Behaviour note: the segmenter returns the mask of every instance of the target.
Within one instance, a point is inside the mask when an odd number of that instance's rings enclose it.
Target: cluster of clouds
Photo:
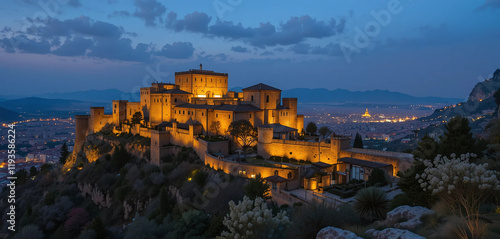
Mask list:
[[[139,43],[134,45],[131,37],[139,36],[132,32],[126,32],[124,28],[110,23],[92,19],[85,16],[62,20],[52,17],[28,19],[29,26],[22,31],[14,31],[6,26],[0,33],[0,47],[10,53],[18,52],[40,54],[51,54],[61,56],[81,56],[123,61],[148,62],[157,57],[164,57],[178,59],[187,59],[194,56],[195,48],[191,42],[175,42],[161,46],[158,50],[153,44]],[[196,11],[181,17],[171,11],[167,13],[167,8],[161,3],[156,0],[134,0],[134,12],[123,10],[115,11],[108,17],[131,17],[141,19],[147,27],[157,27],[178,33],[183,32],[195,33],[207,38],[217,38],[227,41],[243,43],[242,45],[231,47],[231,51],[239,53],[247,53],[255,49],[261,49],[264,55],[272,55],[274,51],[283,50],[282,46],[289,46],[288,51],[299,54],[314,54],[337,55],[336,48],[333,44],[322,47],[314,47],[304,42],[308,39],[319,39],[331,37],[344,32],[345,26],[345,18],[338,20],[332,18],[326,21],[317,20],[307,15],[291,18],[277,25],[269,23],[261,23],[256,27],[246,27],[238,23],[213,18],[205,13]],[[83,6],[80,0],[68,0],[67,5],[76,8]],[[205,56],[225,60],[228,56]],[[27,3],[36,4],[35,0],[23,0]],[[198,55],[203,58],[203,53]]]
[[[1,31],[6,36],[11,35],[0,40],[0,46],[7,52],[13,53],[17,52],[41,54],[52,54],[60,56],[83,56],[124,61],[147,62],[151,61],[153,57],[158,56],[179,59],[185,59],[193,56],[194,48],[192,44],[188,42],[176,42],[164,45],[161,50],[156,50],[152,44],[139,43],[134,47],[131,39],[126,36],[134,33],[127,33],[123,28],[107,22],[93,20],[88,17],[82,16],[72,19],[64,20],[48,17],[44,19],[28,19],[30,26],[26,28],[26,32],[15,32],[10,28],[6,27]]]

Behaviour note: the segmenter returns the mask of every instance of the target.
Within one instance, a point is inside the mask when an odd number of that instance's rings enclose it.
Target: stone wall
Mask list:
[[[286,168],[275,167],[254,165],[250,164],[243,163],[222,159],[206,153],[204,158],[205,160],[205,164],[209,164],[213,168],[217,170],[222,170],[226,173],[236,176],[251,178],[255,177],[259,172],[263,178],[275,175],[276,174],[284,178],[288,178],[290,172],[290,174],[292,179],[296,179],[298,176],[298,169],[290,167]]]

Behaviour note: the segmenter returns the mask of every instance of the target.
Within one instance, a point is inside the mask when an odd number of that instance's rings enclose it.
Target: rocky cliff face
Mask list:
[[[487,79],[484,81],[477,84],[476,85],[471,92],[468,98],[469,101],[481,101],[486,99],[492,96],[500,87],[500,69],[497,69],[494,74],[492,78]]]

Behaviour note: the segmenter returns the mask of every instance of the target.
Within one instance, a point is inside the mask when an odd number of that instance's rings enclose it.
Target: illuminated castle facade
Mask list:
[[[175,83],[154,83],[149,87],[140,88],[140,102],[131,102],[124,100],[113,100],[112,105],[112,114],[106,115],[103,107],[92,107],[89,115],[79,115],[75,117],[76,125],[75,154],[81,150],[87,135],[97,133],[107,125],[113,128],[113,133],[127,133],[138,134],[151,139],[150,150],[150,163],[160,165],[161,159],[172,152],[170,147],[173,145],[193,148],[204,162],[214,168],[236,175],[251,177],[259,173],[264,177],[271,177],[275,180],[282,181],[281,177],[296,186],[299,179],[305,171],[292,166],[281,165],[277,166],[263,166],[247,164],[226,160],[222,157],[230,154],[236,148],[228,141],[209,142],[200,137],[218,134],[227,136],[229,126],[233,121],[246,120],[258,129],[257,149],[258,154],[266,159],[274,156],[291,158],[316,163],[321,170],[328,170],[331,181],[346,182],[352,179],[366,179],[372,169],[383,168],[390,176],[395,176],[397,171],[407,169],[411,164],[412,156],[408,154],[364,149],[353,149],[350,145],[350,137],[333,137],[327,140],[303,141],[297,140],[297,135],[303,131],[304,117],[297,114],[297,98],[281,98],[281,90],[262,83],[245,88],[238,92],[228,91],[228,74],[205,70],[201,68],[175,73]],[[141,124],[132,124],[133,117],[138,111],[143,117]],[[321,185],[303,181],[301,187],[312,189]],[[218,125],[217,130],[211,125]],[[316,180],[312,176],[308,180]],[[365,115],[369,115],[368,110]]]

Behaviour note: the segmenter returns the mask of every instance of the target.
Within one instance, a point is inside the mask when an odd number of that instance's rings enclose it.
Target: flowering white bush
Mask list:
[[[496,176],[498,172],[487,169],[488,164],[478,164],[470,163],[468,159],[477,157],[473,154],[464,154],[457,158],[453,153],[450,158],[438,156],[433,160],[422,160],[426,167],[421,175],[415,175],[423,191],[428,190],[434,195],[436,195],[452,209],[452,213],[460,217],[466,228],[459,227],[456,232],[460,238],[475,238],[484,238],[486,234],[487,225],[481,222],[477,216],[480,212],[480,206],[494,190],[500,190],[500,183]]]
[[[229,214],[224,219],[223,223],[229,230],[229,232],[226,231],[222,232],[221,237],[226,238],[242,239],[251,238],[275,238],[276,235],[283,231],[286,226],[290,223],[285,211],[280,211],[274,218],[271,210],[268,209],[264,199],[257,197],[254,201],[245,196],[242,201],[239,201],[237,205],[232,201],[229,202],[230,210]]]
[[[477,157],[473,154],[464,154],[457,158],[453,153],[450,158],[438,156],[433,160],[423,160],[423,162],[426,167],[423,174],[419,175],[417,173],[416,178],[420,184],[424,191],[429,190],[435,195],[444,192],[450,195],[457,187],[470,186],[475,187],[479,190],[491,189],[498,190],[500,189],[499,182],[494,171],[487,170],[487,164],[478,164],[470,163],[469,160],[472,157]]]

